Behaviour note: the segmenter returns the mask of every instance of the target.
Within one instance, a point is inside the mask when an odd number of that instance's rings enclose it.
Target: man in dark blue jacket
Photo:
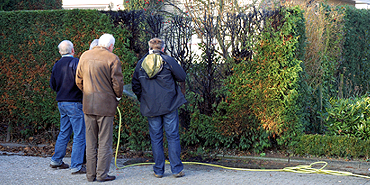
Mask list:
[[[166,133],[166,137],[168,142],[168,153],[172,174],[176,177],[181,177],[185,175],[183,171],[183,165],[180,158],[181,149],[180,142],[178,108],[186,102],[185,98],[176,82],[185,82],[186,74],[182,67],[177,62],[174,58],[164,54],[164,43],[162,39],[154,38],[149,41],[149,53],[139,61],[135,69],[132,80],[132,89],[140,102],[140,110],[142,115],[148,117],[149,126],[153,155],[155,163],[153,167],[155,177],[162,178],[165,170],[165,158],[163,148],[163,126]]]
[[[82,91],[76,86],[75,79],[76,71],[79,60],[73,57],[74,53],[74,50],[72,42],[68,40],[63,40],[58,46],[59,52],[62,56],[62,58],[54,64],[50,80],[50,86],[57,94],[56,99],[58,102],[58,106],[61,117],[60,120],[60,131],[55,146],[55,152],[51,159],[50,166],[53,168],[64,169],[69,168],[69,165],[64,163],[63,159],[66,153],[66,149],[72,133],[73,131],[73,142],[71,158],[71,167],[70,167],[72,174],[81,174],[86,173],[86,169],[83,165],[86,145],[85,138],[85,128],[84,115],[82,109]]]

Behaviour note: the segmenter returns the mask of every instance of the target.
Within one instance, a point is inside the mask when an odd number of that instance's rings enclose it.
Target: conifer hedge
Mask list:
[[[0,3],[0,10],[8,11],[19,10],[45,10],[58,9],[62,9],[62,0],[2,0]]]
[[[131,78],[132,68],[135,57],[127,48],[127,36],[130,34],[124,29],[117,29],[113,24],[109,16],[94,10],[50,10],[46,11],[20,11],[0,12],[1,59],[0,68],[1,72],[0,77],[0,118],[3,123],[8,123],[8,128],[13,138],[25,138],[37,134],[47,134],[44,136],[55,136],[59,128],[59,114],[55,98],[56,95],[49,86],[49,80],[52,68],[54,64],[60,57],[57,46],[62,40],[72,40],[75,50],[75,57],[79,57],[83,52],[89,49],[89,45],[92,40],[98,38],[104,33],[109,33],[113,34],[116,40],[114,53],[118,55],[121,60],[124,73],[124,77],[125,83],[129,83]]]

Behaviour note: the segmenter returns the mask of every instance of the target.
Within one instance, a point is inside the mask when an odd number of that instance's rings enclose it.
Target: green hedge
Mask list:
[[[10,123],[11,131],[15,138],[27,137],[41,132],[45,132],[50,135],[51,131],[57,131],[59,123],[59,114],[55,99],[55,93],[49,87],[49,80],[52,68],[54,64],[60,57],[57,46],[61,41],[67,39],[72,41],[76,52],[74,56],[79,57],[84,51],[88,50],[90,42],[104,33],[111,33],[116,37],[116,41],[114,53],[118,55],[122,62],[125,83],[130,83],[132,71],[132,66],[136,60],[134,54],[127,49],[127,37],[129,33],[123,29],[114,27],[110,17],[95,10],[56,10],[52,11],[30,11],[0,12],[1,38],[1,62],[0,87],[0,118],[2,122]],[[123,110],[126,104],[120,104]]]
[[[370,30],[370,10],[362,9],[357,9],[352,6],[345,6],[345,15],[344,30],[345,36],[342,56],[343,60],[340,66],[340,73],[344,75],[342,79],[341,76],[338,76],[339,86],[343,90],[343,94],[342,98],[345,98],[363,95],[370,90]]]
[[[2,10],[6,11],[21,10],[45,10],[58,9],[62,9],[62,0],[2,0],[0,3],[0,11]]]
[[[358,159],[363,157],[369,158],[370,150],[369,146],[370,144],[370,140],[365,141],[358,138],[343,136],[314,135],[303,135],[298,139],[300,139],[298,143],[294,146],[294,151],[296,155],[304,156],[311,155],[318,157],[333,157],[354,158]]]

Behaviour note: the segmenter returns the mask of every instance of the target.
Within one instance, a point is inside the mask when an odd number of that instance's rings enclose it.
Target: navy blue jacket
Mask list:
[[[138,63],[135,69],[132,80],[132,89],[135,94],[140,102],[140,111],[143,116],[157,116],[164,115],[170,113],[175,110],[179,107],[186,102],[185,98],[176,82],[184,82],[186,78],[186,74],[182,67],[179,65],[175,59],[169,56],[158,50],[155,50],[154,53],[160,54],[164,62],[163,69],[157,74],[155,78],[149,78],[147,74],[141,65],[146,56],[143,57]]]
[[[63,57],[58,61],[54,64],[50,80],[50,87],[57,93],[56,100],[59,102],[82,102],[82,92],[77,86],[75,82],[75,78],[77,66],[79,61],[77,58],[66,56],[67,57]]]

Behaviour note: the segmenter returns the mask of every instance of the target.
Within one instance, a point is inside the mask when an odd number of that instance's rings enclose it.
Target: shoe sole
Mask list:
[[[106,182],[116,180],[114,179],[111,179],[107,180],[96,180],[99,182]]]
[[[60,164],[62,165],[51,165],[50,163],[50,167],[54,169],[68,169],[69,167],[70,166],[64,163]]]
[[[185,176],[185,173],[181,172],[177,174],[172,175],[175,177],[176,178],[177,178]]]
[[[82,174],[86,174],[86,172],[72,172],[71,174],[73,175]]]
[[[86,174],[86,169],[83,165],[80,170],[75,172],[72,172],[72,175],[79,174]]]
[[[116,179],[116,177],[109,179],[105,179],[101,180],[95,179],[99,182],[101,182],[112,181]]]
[[[70,167],[66,167],[54,166],[49,166],[53,169],[68,169]]]
[[[154,176],[157,178],[162,178],[164,176],[162,175],[158,175],[154,173]]]

